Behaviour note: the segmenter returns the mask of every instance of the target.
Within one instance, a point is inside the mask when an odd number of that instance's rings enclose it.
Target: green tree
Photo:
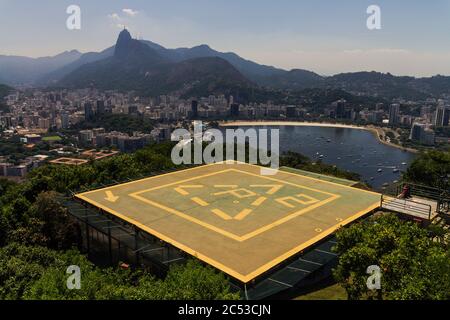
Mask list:
[[[170,269],[165,279],[157,279],[145,271],[141,270],[126,270],[109,268],[103,269],[95,266],[76,250],[58,251],[39,246],[29,246],[13,243],[0,249],[0,262],[2,266],[0,270],[0,299],[65,300],[100,300],[123,299],[137,300],[164,299],[239,299],[239,294],[231,293],[228,281],[223,274],[217,273],[213,268],[202,266],[198,261],[190,260],[184,265],[175,266]],[[81,276],[81,290],[69,290],[66,284],[69,276],[66,272],[67,268],[72,265],[80,266]]]
[[[61,264],[61,259],[58,259],[58,253],[45,248],[39,247],[24,246],[17,244],[11,244],[0,249],[0,263],[2,267],[0,270],[0,299],[21,299],[26,291],[33,285],[49,267]]]
[[[75,251],[70,251],[61,255],[61,259],[66,263],[62,264],[57,264],[44,271],[41,275],[24,293],[23,299],[42,300],[99,300],[126,299],[133,295],[139,283],[137,279],[140,273],[125,270],[101,269],[96,267],[83,256]],[[67,280],[69,276],[66,272],[68,265],[77,265],[80,269],[80,279],[81,289],[69,289],[67,286]],[[151,276],[142,275],[143,279],[150,282],[156,282]]]
[[[125,132],[131,134],[135,131],[146,132],[150,132],[154,127],[154,121],[146,117],[141,116],[137,115],[119,114],[104,114],[93,119],[89,121],[84,121],[76,125],[71,131],[77,131],[83,129],[89,129],[101,127],[105,128],[106,132],[115,131]]]
[[[23,196],[17,198],[1,209],[0,222],[2,226],[0,233],[0,241],[7,242],[16,242],[31,245],[40,245],[58,249],[67,249],[79,244],[79,230],[77,225],[67,212],[56,199],[56,195],[54,192],[40,193],[32,203],[31,203]]]
[[[46,242],[42,244],[47,247],[57,249],[68,249],[79,245],[80,233],[79,227],[72,217],[71,218],[67,211],[56,199],[56,192],[47,192],[39,194],[35,201],[29,209],[29,215],[42,222],[37,233],[43,236]]]
[[[164,281],[164,284],[161,289],[162,294],[161,298],[173,300],[205,300],[228,299],[238,299],[240,295],[231,293],[229,284],[223,273],[218,273],[212,268],[208,266],[206,267],[202,266],[197,260],[189,260],[186,265],[176,265],[172,267]]]
[[[427,230],[421,228],[415,224],[399,220],[395,215],[385,215],[362,222],[341,230],[337,234],[337,243],[335,250],[340,256],[338,265],[334,271],[335,279],[346,289],[349,299],[450,299],[450,255],[448,249],[442,243],[434,242],[430,238]],[[367,268],[372,265],[380,266],[382,272],[381,285],[381,290],[372,291],[367,288]]]
[[[444,190],[449,190],[450,188],[449,180],[450,174],[450,152],[430,151],[425,153],[421,153],[412,163],[407,170],[404,177],[406,180],[433,187],[440,188]]]

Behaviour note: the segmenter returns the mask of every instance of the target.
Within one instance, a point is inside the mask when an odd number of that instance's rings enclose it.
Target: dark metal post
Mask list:
[[[139,231],[137,227],[134,227],[135,233],[135,244],[134,248],[135,252],[135,257],[136,265],[140,264],[139,263],[139,258],[138,241]]]
[[[88,221],[88,214],[86,206],[85,208],[85,220],[86,236],[86,240],[87,248],[88,258],[90,254],[90,237]]]
[[[110,221],[108,221],[108,245],[109,255],[110,265],[113,265],[112,247],[111,234],[111,228]]]
[[[118,257],[119,263],[122,259],[121,250],[121,243],[120,238],[119,236],[117,240],[118,248]]]

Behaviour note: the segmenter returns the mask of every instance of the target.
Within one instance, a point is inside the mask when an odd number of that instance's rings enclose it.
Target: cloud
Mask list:
[[[347,54],[351,54],[356,55],[356,54],[360,55],[362,54],[366,55],[371,54],[410,54],[411,52],[405,49],[389,48],[376,48],[374,49],[369,49],[365,50],[363,49],[359,49],[343,50],[342,53]]]
[[[125,8],[121,10],[123,11],[122,12],[131,17],[137,16],[136,15],[140,12],[132,9],[126,8]]]
[[[364,51],[360,49],[350,49],[348,50],[343,50],[342,52],[345,54],[362,54]]]
[[[108,14],[108,20],[109,18],[111,22],[111,26],[115,28],[122,29],[126,28],[126,24],[125,26],[126,21],[120,15],[116,13],[111,13],[113,14]]]
[[[116,13],[111,13],[113,14],[109,14],[108,17],[109,18],[113,20],[119,21],[121,20],[120,16]]]
[[[114,13],[108,14],[108,18],[111,22],[111,26],[115,28],[123,29],[133,24],[134,17],[139,13],[138,11],[131,9],[129,9],[125,8],[124,10],[123,8],[121,13]]]

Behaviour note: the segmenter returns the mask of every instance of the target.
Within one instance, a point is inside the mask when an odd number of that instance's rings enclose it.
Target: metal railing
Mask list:
[[[446,196],[448,197],[442,198],[439,202],[438,200],[437,211],[442,214],[449,215],[450,217],[450,196]]]
[[[437,202],[436,211],[438,213],[445,214],[449,214],[450,198],[450,191],[428,186],[413,183],[405,182],[401,182],[385,190],[384,193],[396,197],[402,193],[405,185],[408,185],[410,190],[410,195],[433,200]]]
[[[409,183],[405,182],[406,183],[400,183],[397,187],[397,195],[398,195],[403,191],[403,187],[407,185],[409,186],[411,195],[413,195],[430,199],[435,200],[440,200],[443,194],[443,191],[437,188],[427,186],[423,185]]]
[[[429,220],[431,220],[432,206],[428,204],[426,204],[412,200],[407,199],[403,199],[388,197],[382,194],[381,197],[381,208],[382,208],[405,214],[414,216]]]

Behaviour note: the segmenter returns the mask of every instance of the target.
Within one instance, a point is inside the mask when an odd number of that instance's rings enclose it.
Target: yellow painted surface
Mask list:
[[[79,194],[75,196],[120,218],[210,264],[243,282],[248,282],[288,258],[307,248],[334,232],[342,226],[352,222],[379,206],[380,194],[282,171],[270,176],[260,175],[260,167],[242,163],[219,163],[180,171],[153,177]],[[112,193],[117,199],[113,202],[107,200]]]

